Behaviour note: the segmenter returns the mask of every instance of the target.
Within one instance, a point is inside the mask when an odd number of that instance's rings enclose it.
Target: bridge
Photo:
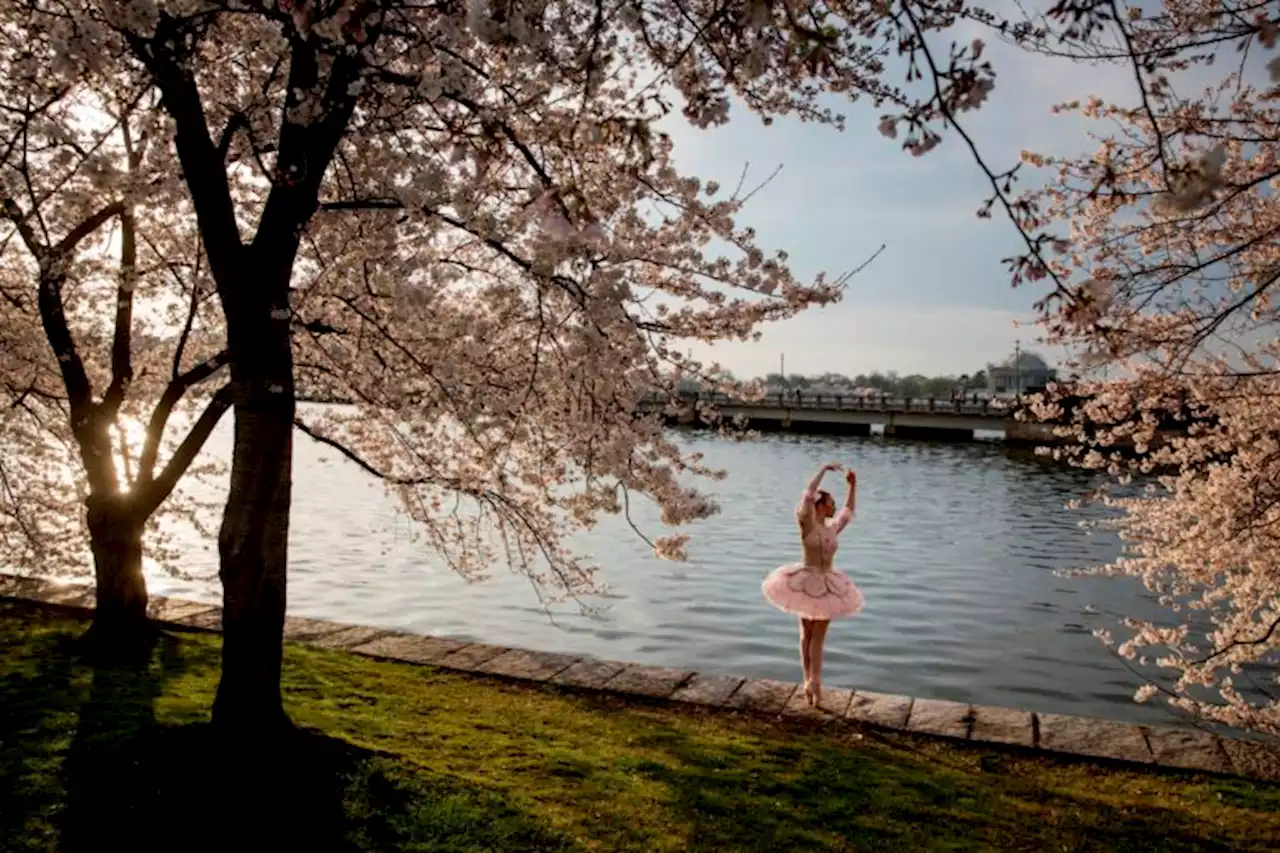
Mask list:
[[[752,401],[735,400],[724,395],[701,393],[681,393],[675,400],[662,394],[643,397],[638,407],[639,412],[662,414],[669,423],[690,426],[710,426],[713,412],[724,422],[736,423],[755,430],[870,436],[873,426],[882,426],[886,437],[970,441],[978,431],[1002,432],[1007,443],[1048,444],[1057,441],[1049,426],[1017,421],[1015,401],[938,398],[903,398],[780,391]]]
[[[889,437],[951,441],[971,441],[977,432],[1000,432],[1009,444],[1046,445],[1060,442],[1048,425],[1016,421],[1016,401],[995,399],[903,398],[786,391],[774,392],[754,401],[736,400],[724,395],[682,391],[676,398],[656,393],[643,397],[636,407],[639,414],[660,414],[669,424],[696,427],[711,426],[714,414],[722,423],[737,424],[757,431],[790,431],[803,433],[869,436],[876,425]],[[351,402],[315,393],[302,396],[305,402],[343,404]]]

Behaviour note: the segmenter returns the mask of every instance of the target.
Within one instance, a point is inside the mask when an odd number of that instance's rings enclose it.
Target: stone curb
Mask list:
[[[1085,758],[1280,782],[1280,743],[1223,737],[1203,730],[1186,730],[839,688],[826,687],[819,708],[809,707],[796,683],[710,674],[412,634],[324,620],[288,617],[284,631],[288,640],[320,648],[344,651],[369,657],[502,678],[813,722],[857,724],[984,745],[1006,747]],[[93,587],[0,573],[0,597],[83,614],[93,611]],[[174,629],[218,632],[221,626],[220,606],[153,595],[147,611],[160,624]]]

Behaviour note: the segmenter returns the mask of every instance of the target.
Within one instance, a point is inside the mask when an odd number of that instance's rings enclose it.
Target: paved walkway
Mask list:
[[[808,707],[797,684],[696,672],[461,641],[314,619],[288,617],[285,626],[286,640],[373,657],[484,675],[766,715],[877,727],[965,741],[1105,760],[1280,781],[1280,743],[1225,738],[1206,731],[1151,726],[839,688],[825,688],[821,709]],[[25,600],[87,614],[94,605],[93,587],[0,574],[0,597]],[[149,607],[152,618],[173,629],[218,632],[221,626],[221,608],[207,603],[152,596]]]

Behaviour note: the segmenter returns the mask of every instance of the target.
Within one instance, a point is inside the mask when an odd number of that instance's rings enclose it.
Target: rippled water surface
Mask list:
[[[439,566],[425,547],[410,541],[408,525],[382,488],[328,450],[300,437],[294,479],[289,608],[291,613],[540,649],[788,680],[799,678],[795,621],[764,603],[759,581],[771,568],[797,558],[798,540],[792,510],[805,481],[820,463],[833,459],[857,467],[860,483],[858,520],[845,532],[836,562],[853,576],[867,595],[866,611],[831,628],[826,656],[825,683],[922,696],[1139,720],[1166,720],[1167,709],[1131,703],[1138,681],[1089,633],[1098,617],[1084,614],[1086,604],[1121,613],[1142,612],[1148,603],[1128,580],[1067,580],[1053,571],[1111,558],[1119,547],[1113,538],[1080,530],[1080,516],[1062,505],[1090,487],[1089,477],[986,442],[963,445],[857,438],[770,436],[738,443],[690,432],[680,438],[731,473],[713,487],[721,494],[722,514],[692,527],[691,560],[684,564],[661,562],[617,519],[608,519],[581,542],[603,564],[612,592],[599,615],[543,610],[527,580],[499,571],[485,583],[469,584]],[[192,569],[211,578],[206,584],[155,577],[154,591],[216,600],[216,550],[210,542],[192,542]],[[230,429],[219,430],[209,452],[226,453]],[[843,483],[833,476],[828,484],[841,500]]]

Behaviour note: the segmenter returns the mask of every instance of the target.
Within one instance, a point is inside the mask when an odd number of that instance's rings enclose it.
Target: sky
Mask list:
[[[936,150],[917,159],[877,132],[880,111],[862,102],[843,107],[849,119],[845,132],[783,119],[768,127],[737,103],[727,126],[704,132],[672,124],[677,161],[691,173],[733,187],[746,164],[758,182],[780,166],[781,172],[751,200],[739,223],[756,227],[761,247],[789,251],[794,272],[804,280],[823,270],[834,276],[858,266],[884,244],[882,255],[850,281],[842,302],[767,326],[759,343],[693,347],[694,356],[717,361],[742,378],[777,371],[784,354],[787,373],[868,373],[875,370],[932,375],[971,373],[1012,354],[1016,341],[1059,364],[1066,354],[1040,345],[1033,304],[1046,291],[1027,284],[1014,290],[1001,259],[1016,253],[1021,243],[1011,224],[999,213],[984,221],[974,213],[987,194],[985,178],[958,137],[948,135]],[[1050,114],[1051,105],[1093,94],[1128,103],[1134,90],[1128,66],[1093,66],[1030,55],[987,37],[985,56],[994,63],[998,77],[989,102],[980,111],[968,113],[964,124],[994,170],[1012,167],[1023,149],[1059,154],[1094,151],[1088,133],[1090,123],[1076,117]]]

